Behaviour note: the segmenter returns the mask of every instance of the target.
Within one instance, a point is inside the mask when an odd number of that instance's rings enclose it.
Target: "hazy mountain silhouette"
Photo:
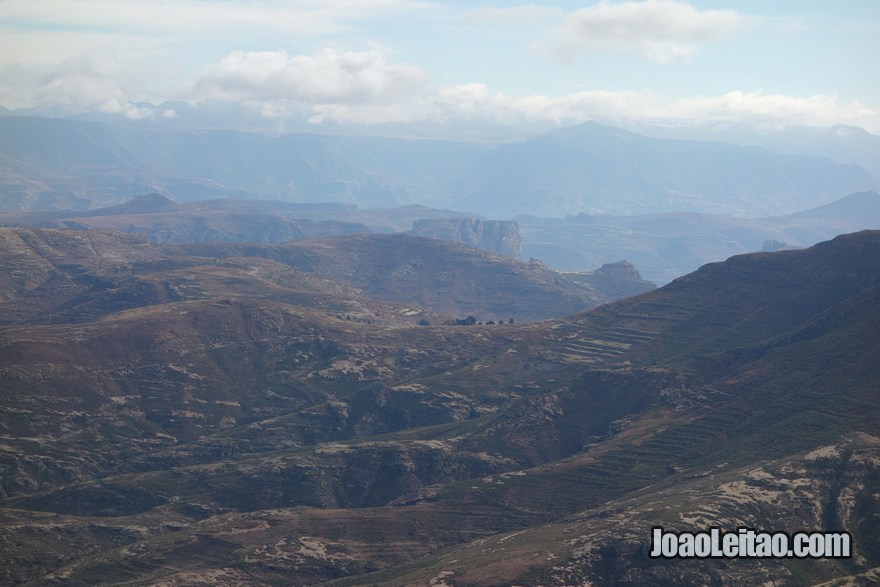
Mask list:
[[[186,132],[113,126],[93,122],[0,116],[0,162],[4,171],[0,207],[7,210],[62,208],[81,209],[115,204],[139,194],[160,191],[181,202],[220,197],[275,199],[296,202],[338,202],[368,207],[385,207],[415,203],[510,218],[521,213],[550,216],[591,212],[622,214],[687,211],[753,216],[792,213],[853,192],[878,188],[878,182],[859,167],[836,164],[821,158],[776,154],[762,149],[709,142],[660,140],[591,122],[518,142],[489,146],[463,142],[306,134],[269,135],[228,131]]]

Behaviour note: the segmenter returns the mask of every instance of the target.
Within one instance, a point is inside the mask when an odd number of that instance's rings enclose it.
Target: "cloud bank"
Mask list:
[[[342,125],[373,125],[391,123],[544,125],[565,125],[592,119],[610,121],[629,119],[656,121],[723,121],[817,125],[848,124],[872,128],[880,114],[860,101],[845,101],[832,94],[796,96],[737,89],[722,94],[670,99],[649,91],[612,91],[597,89],[553,96],[535,93],[514,94],[496,91],[481,82],[439,85],[425,70],[403,62],[394,62],[381,50],[343,51],[327,48],[311,54],[290,55],[284,51],[233,51],[207,69],[178,98],[195,105],[216,104],[243,106],[250,115],[267,121]],[[143,75],[120,63],[107,49],[95,49],[51,67],[8,66],[0,72],[0,103],[7,95],[68,114],[92,111],[117,114],[131,120],[174,120],[177,114],[131,100]],[[20,95],[24,87],[29,88],[24,99]]]
[[[860,102],[844,102],[832,95],[792,96],[737,90],[720,95],[667,100],[648,91],[616,91],[594,90],[554,96],[497,92],[479,82],[438,87],[426,72],[405,63],[392,63],[381,51],[345,52],[326,49],[311,55],[289,55],[284,52],[233,52],[205,72],[195,84],[189,97],[192,101],[231,102],[246,105],[250,110],[266,118],[301,118],[314,124],[327,123],[371,125],[392,122],[464,123],[477,121],[507,124],[534,123],[568,124],[594,118],[610,120],[621,119],[779,122],[794,124],[833,124],[843,122],[855,125],[878,114]]]
[[[134,91],[136,73],[122,66],[111,52],[105,48],[97,48],[77,55],[54,66],[12,65],[0,70],[0,100],[6,99],[15,106],[34,104],[67,114],[89,111],[97,111],[121,115],[130,120],[140,120],[154,117],[152,110],[127,100],[126,96]]]
[[[346,123],[408,122],[427,116],[426,106],[430,103],[431,84],[429,76],[419,69],[403,63],[389,63],[380,51],[342,52],[326,49],[313,55],[288,56],[287,52],[232,52],[196,81],[192,96],[197,100],[229,101],[242,103],[258,109],[264,116],[279,118],[301,115],[316,123],[328,120]]]

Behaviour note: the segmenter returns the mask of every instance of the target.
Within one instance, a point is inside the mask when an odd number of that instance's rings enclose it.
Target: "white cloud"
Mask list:
[[[760,91],[735,91],[717,96],[701,96],[670,101],[665,101],[649,92],[625,91],[600,91],[596,90],[565,95],[553,98],[535,95],[515,99],[502,97],[484,105],[484,110],[506,109],[533,121],[538,120],[552,121],[557,124],[569,124],[592,118],[610,120],[631,119],[687,122],[702,121],[820,125],[849,124],[871,128],[880,116],[879,112],[858,101],[844,102],[834,95],[790,96],[778,94],[766,94]]]
[[[632,111],[645,108],[648,100],[640,92],[614,92],[598,90],[582,92],[555,97],[533,94],[529,95],[511,96],[501,92],[491,92],[484,84],[472,83],[445,88],[441,91],[439,101],[443,106],[443,113],[448,118],[482,118],[507,123],[530,122],[547,122],[557,124],[573,123],[599,116],[623,116]]]
[[[105,48],[97,48],[74,56],[54,66],[12,64],[0,70],[0,101],[15,107],[43,106],[67,114],[91,111],[120,114],[131,120],[141,120],[154,117],[153,110],[144,106],[139,106],[125,98],[130,90],[129,79],[138,77],[136,72],[119,64],[113,53]]]
[[[79,55],[53,67],[43,76],[36,90],[36,103],[58,106],[68,110],[72,110],[121,101],[123,93],[119,83],[121,71],[116,59],[106,51],[94,50]]]
[[[389,63],[381,51],[343,52],[326,49],[313,55],[288,56],[287,52],[232,52],[202,76],[195,85],[192,96],[198,100],[235,101],[256,108],[265,116],[281,118],[305,113],[313,123],[328,120],[340,122],[371,123],[412,120],[426,115],[422,112],[429,104],[431,89],[430,78],[421,70],[403,63]]]
[[[746,18],[731,10],[712,10],[700,11],[689,4],[678,0],[651,0],[617,3],[602,0],[598,4],[570,13],[558,28],[555,35],[557,49],[562,56],[569,58],[582,51],[592,53],[608,51],[633,54],[662,63],[691,56],[704,44],[732,35],[747,22]]]
[[[144,74],[137,100],[160,100],[176,93],[219,57],[239,47],[274,48],[304,47],[307,52],[322,38],[329,39],[324,43],[340,47],[369,45],[373,40],[370,27],[383,28],[395,18],[415,14],[436,13],[435,4],[422,0],[18,0],[0,0],[0,75],[5,75],[9,68],[44,68],[101,47],[110,48],[121,61],[137,62],[151,69]],[[17,90],[0,77],[0,96],[8,106],[21,107],[34,105],[25,85]]]

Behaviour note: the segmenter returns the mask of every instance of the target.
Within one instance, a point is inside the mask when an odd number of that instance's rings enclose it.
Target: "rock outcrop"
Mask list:
[[[566,273],[566,275],[576,280],[589,285],[594,289],[601,292],[614,300],[634,296],[657,288],[654,284],[642,278],[637,269],[629,262],[623,260],[615,263],[607,263],[592,272],[580,273]]]

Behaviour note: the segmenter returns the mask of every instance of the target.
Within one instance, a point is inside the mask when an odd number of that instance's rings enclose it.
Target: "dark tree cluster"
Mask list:
[[[503,319],[499,319],[497,322],[493,320],[489,320],[485,322],[479,321],[479,323],[474,316],[470,315],[465,318],[461,319],[456,319],[454,323],[456,325],[486,325],[505,324],[505,321]],[[507,323],[512,324],[515,322],[511,317]]]

